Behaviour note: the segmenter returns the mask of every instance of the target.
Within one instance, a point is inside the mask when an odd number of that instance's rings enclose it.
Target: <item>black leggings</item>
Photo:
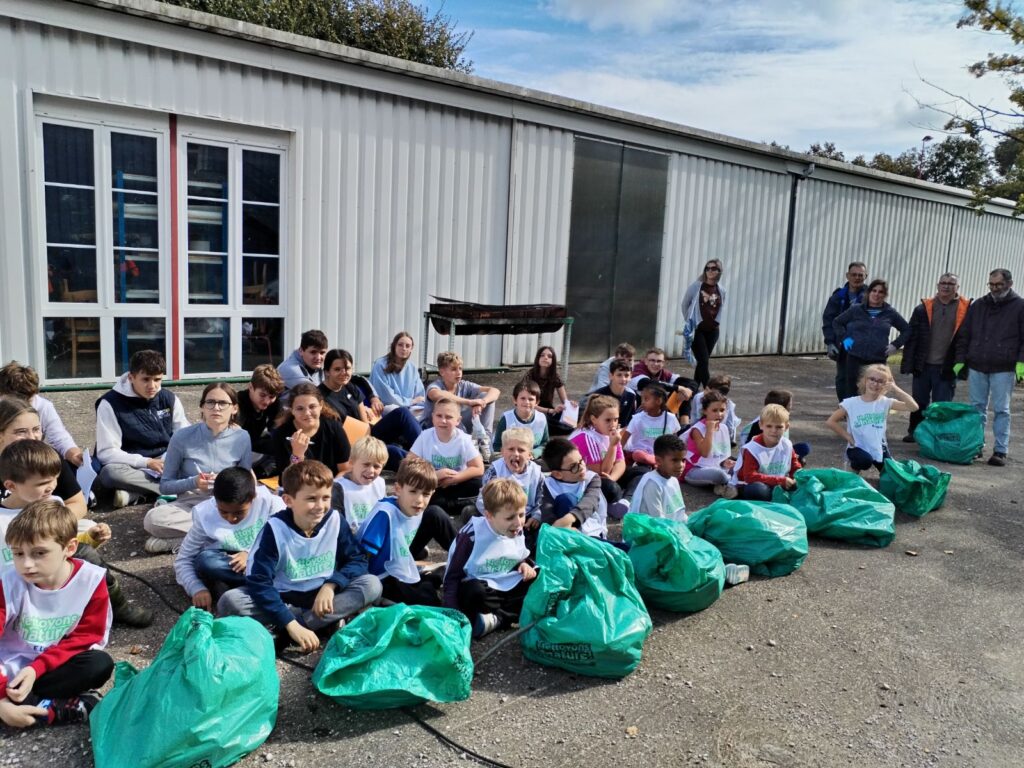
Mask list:
[[[694,379],[702,389],[706,386],[710,378],[709,362],[713,351],[719,337],[719,330],[717,326],[712,330],[703,330],[699,327],[695,330],[691,349],[696,360]]]
[[[33,686],[32,692],[25,702],[33,705],[42,699],[58,698],[62,699],[74,697],[86,691],[102,687],[110,677],[113,671],[114,663],[111,657],[103,651],[91,650],[76,654],[63,664],[39,677]]]
[[[521,610],[523,601],[529,585],[522,580],[512,589],[505,591],[497,590],[491,587],[483,580],[466,579],[459,583],[458,594],[458,605],[460,610],[472,620],[481,613],[493,613],[499,618],[501,628],[507,628],[517,621]]]

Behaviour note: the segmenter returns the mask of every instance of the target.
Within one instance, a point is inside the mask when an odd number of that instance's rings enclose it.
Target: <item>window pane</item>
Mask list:
[[[44,181],[89,186],[94,186],[94,170],[92,130],[45,123],[43,127],[44,157]]]
[[[98,318],[44,318],[44,327],[46,351],[46,379],[93,378],[100,376],[100,331]]]
[[[50,301],[59,302],[97,303],[96,251],[92,248],[72,248],[48,247],[47,254],[48,296]]]
[[[244,257],[243,262],[243,304],[266,304],[275,305],[279,303],[279,260],[275,258],[260,258]]]
[[[111,133],[112,185],[114,189],[128,189],[157,192],[157,138],[115,133]]]
[[[69,244],[94,245],[96,241],[95,206],[94,190],[52,186],[46,186],[45,191],[46,221],[46,238],[48,243],[57,244]]]
[[[114,322],[115,334],[115,373],[119,375],[128,370],[130,359],[135,352],[147,349],[157,350],[161,355],[166,355],[166,326],[164,318],[115,318]]]
[[[188,238],[190,251],[228,252],[228,204],[194,202],[190,200],[188,208]]]
[[[187,150],[188,176],[188,195],[226,199],[228,195],[228,150],[225,148],[189,143]]]
[[[115,301],[121,303],[160,303],[159,285],[159,256],[157,252],[141,252],[122,249],[114,249],[114,291]]]
[[[185,318],[184,323],[184,349],[185,373],[191,374],[200,373],[220,373],[229,371],[230,325],[228,318]]]
[[[114,247],[158,248],[158,212],[157,197],[154,195],[113,192],[112,197]]]
[[[247,204],[243,206],[243,245],[242,249],[244,253],[279,254],[279,207]]]
[[[242,323],[242,368],[246,371],[250,371],[260,364],[268,363],[277,364],[284,358],[283,345],[283,330],[284,322],[283,318],[271,318],[259,319],[243,318]]]
[[[244,201],[276,203],[280,202],[280,155],[246,150],[243,153],[242,184]]]
[[[189,253],[188,278],[189,302],[193,304],[228,304],[228,256],[195,254]]]

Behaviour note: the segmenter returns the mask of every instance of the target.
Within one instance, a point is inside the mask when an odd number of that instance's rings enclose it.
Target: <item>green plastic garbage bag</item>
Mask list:
[[[647,607],[678,612],[696,612],[706,608],[720,597],[724,584],[725,569],[721,553],[714,545],[692,534],[684,522],[631,513],[625,516],[622,530],[623,540],[632,545],[628,554],[634,568],[636,585]]]
[[[526,593],[519,624],[526,629],[520,637],[524,656],[540,664],[557,667],[582,675],[620,679],[633,671],[640,662],[643,643],[652,628],[650,617],[634,584],[632,563],[624,552],[574,530],[545,525],[540,530],[536,555],[539,574]]]
[[[912,460],[901,462],[891,459],[886,459],[879,483],[879,491],[893,502],[900,511],[919,518],[943,505],[952,474],[944,472],[931,465],[922,465]]]
[[[796,508],[806,521],[808,532],[827,538],[844,541],[865,546],[885,547],[895,538],[894,505],[858,475],[838,469],[804,469],[794,475],[797,485],[793,491],[787,492],[777,486],[773,493],[773,500],[790,504]]]
[[[984,426],[981,415],[970,404],[951,402],[935,402],[923,410],[923,420],[914,431],[914,436],[923,457],[956,464],[970,464],[984,446]]]
[[[153,662],[140,672],[124,661],[117,664],[114,686],[88,718],[96,768],[164,768],[168,766],[202,766],[212,768],[231,765],[266,741],[275,724],[278,710],[279,685],[272,637],[255,619],[236,617],[216,619],[206,611],[190,607],[175,624]]]
[[[788,575],[800,567],[808,553],[807,528],[803,518],[797,510],[785,504],[718,499],[714,504],[690,514],[687,524],[691,532],[716,546],[727,563],[748,564],[754,574],[773,577]]]
[[[373,608],[360,614],[331,638],[313,675],[313,683],[317,690],[340,704],[356,709],[388,709],[420,704],[426,701],[443,702],[462,701],[470,697],[474,666],[470,653],[471,631],[468,619],[459,611],[433,607],[396,604],[385,608]]]

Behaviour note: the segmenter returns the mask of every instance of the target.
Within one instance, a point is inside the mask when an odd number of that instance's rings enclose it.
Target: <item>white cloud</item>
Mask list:
[[[619,27],[635,31],[646,32],[652,29],[655,24],[668,21],[676,21],[690,15],[699,5],[695,2],[682,2],[678,0],[633,0],[627,3],[620,0],[549,0],[542,7],[557,18],[585,24],[592,29],[601,30]]]

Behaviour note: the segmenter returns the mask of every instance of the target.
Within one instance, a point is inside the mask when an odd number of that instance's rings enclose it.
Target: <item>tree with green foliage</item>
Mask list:
[[[932,147],[924,159],[922,177],[936,183],[967,189],[977,189],[988,183],[991,183],[989,157],[985,147],[980,140],[959,136],[948,136],[945,140]]]
[[[407,0],[164,0],[170,4],[395,57],[450,70],[468,73],[472,71],[472,62],[462,56],[472,36],[470,32],[458,31],[452,19],[440,11],[430,14],[427,8],[418,6]]]

